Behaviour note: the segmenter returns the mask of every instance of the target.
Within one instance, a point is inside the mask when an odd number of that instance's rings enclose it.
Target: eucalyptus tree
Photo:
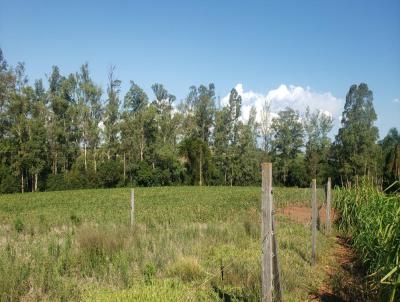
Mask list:
[[[264,152],[264,159],[268,158],[268,155],[271,150],[272,135],[271,126],[272,117],[271,112],[271,102],[266,99],[265,99],[262,107],[261,114],[260,130],[262,142],[262,148]]]
[[[225,185],[228,184],[228,174],[229,170],[228,155],[229,142],[230,130],[230,126],[229,128],[231,117],[230,112],[228,106],[227,106],[215,111],[215,125],[213,135],[213,143],[214,159],[216,166],[218,170],[221,175],[220,182]]]
[[[207,86],[201,85],[197,88],[194,86],[190,87],[188,96],[185,101],[184,109],[186,122],[185,123],[188,127],[186,131],[186,137],[181,143],[180,148],[180,152],[187,159],[186,165],[191,183],[197,183],[201,186],[205,181],[209,181],[212,176],[213,167],[209,145],[211,142],[211,132],[214,125],[215,107],[215,87],[213,83]]]
[[[29,174],[32,176],[31,189],[34,192],[38,190],[39,177],[42,171],[46,168],[48,159],[47,128],[47,122],[48,110],[46,106],[46,94],[42,80],[36,80],[33,89],[29,91],[31,96],[30,99],[31,103],[30,110],[29,140],[28,142],[30,161]]]
[[[400,182],[400,134],[396,128],[391,128],[388,133],[380,143],[379,143],[382,149],[383,157],[383,166],[384,186],[390,186],[393,182],[398,181]]]
[[[125,181],[126,175],[127,163],[128,161],[128,166],[135,162],[144,160],[144,155],[147,141],[145,128],[146,124],[146,111],[148,107],[148,97],[142,88],[132,81],[131,80],[131,85],[124,98],[123,111],[121,118],[121,147],[123,154],[123,175]]]
[[[26,181],[27,171],[29,167],[29,150],[28,146],[29,134],[30,94],[31,89],[27,85],[27,78],[25,74],[25,65],[19,62],[14,71],[15,77],[15,86],[8,101],[7,112],[9,124],[9,131],[8,135],[9,147],[11,169],[15,175],[19,177],[20,181],[20,189],[23,194],[27,185]]]
[[[84,156],[84,168],[87,173],[88,167],[87,150],[90,148],[93,158],[94,171],[96,171],[96,149],[99,143],[99,125],[101,118],[101,103],[100,99],[102,93],[101,88],[95,85],[90,77],[88,63],[86,63],[81,66],[80,71],[76,76],[78,83],[78,91],[79,125]]]
[[[279,179],[285,184],[287,184],[287,179],[290,164],[296,159],[297,155],[301,152],[301,148],[304,144],[303,142],[304,130],[300,118],[299,113],[291,108],[287,107],[287,108],[279,112],[277,117],[273,119],[271,128],[273,132],[274,136],[272,151],[273,156],[277,165],[277,171]]]
[[[155,167],[155,163],[157,163],[158,168],[166,173],[170,173],[169,168],[177,159],[177,155],[178,151],[176,146],[177,118],[173,107],[176,97],[168,92],[168,90],[161,84],[157,83],[151,86],[156,99],[151,103],[156,109],[156,115],[157,133],[156,146],[154,155],[153,168]]]
[[[121,81],[115,78],[114,72],[115,68],[114,66],[110,68],[108,76],[107,98],[107,102],[105,107],[104,118],[104,140],[106,151],[106,155],[108,160],[112,159],[115,160],[117,156],[119,145],[119,124],[120,114],[119,110],[120,102],[119,97]]]
[[[333,120],[331,115],[325,113],[320,110],[310,111],[308,106],[303,119],[303,123],[306,136],[306,145],[305,158],[306,168],[311,178],[324,178],[328,176],[328,158],[331,145],[331,142],[328,135],[333,126]]]
[[[378,136],[378,129],[374,124],[377,118],[373,104],[373,92],[369,89],[367,84],[363,83],[351,86],[346,96],[346,100],[343,113],[342,112],[341,128],[336,136],[333,148],[334,153],[333,158],[343,184],[344,180],[350,180],[355,176],[376,176],[378,172],[376,159],[378,151],[376,143]]]

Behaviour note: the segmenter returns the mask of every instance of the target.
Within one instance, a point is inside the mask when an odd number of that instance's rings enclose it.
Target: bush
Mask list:
[[[17,178],[14,176],[10,174],[8,175],[6,175],[1,181],[0,189],[0,193],[15,193],[20,191],[19,183]]]
[[[49,191],[54,191],[65,190],[68,188],[66,183],[65,178],[63,173],[62,173],[54,175],[55,174],[52,174],[48,175],[46,183],[46,190]]]
[[[88,179],[85,174],[80,172],[76,170],[77,171],[72,171],[67,173],[65,179],[67,189],[80,189],[87,188],[88,186]]]
[[[99,184],[103,187],[109,188],[114,187],[116,187],[119,182],[121,181],[122,177],[122,168],[120,163],[116,161],[111,160],[103,163],[99,166],[98,172],[98,176]]]
[[[139,164],[136,168],[136,181],[138,185],[142,186],[146,186],[146,187],[154,185],[156,183],[152,167],[146,162],[143,161],[139,163]]]

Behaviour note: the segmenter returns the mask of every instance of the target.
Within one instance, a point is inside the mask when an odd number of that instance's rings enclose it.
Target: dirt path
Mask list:
[[[307,207],[297,206],[291,206],[289,207],[281,208],[277,209],[277,215],[283,215],[298,223],[307,224],[311,223],[311,217],[312,213],[311,208]],[[321,207],[319,210],[319,215],[320,223],[325,224],[326,218],[326,211],[325,207]],[[331,211],[331,221],[334,221],[335,217],[335,212],[333,208]]]
[[[365,293],[367,285],[361,276],[361,270],[357,263],[356,258],[346,238],[337,236],[333,238],[334,240],[334,252],[328,257],[332,257],[332,265],[323,267],[327,276],[325,285],[318,289],[318,291],[310,294],[310,301],[334,302],[369,301]],[[304,224],[310,224],[311,220],[311,208],[298,206],[292,206],[276,210],[278,215],[283,215],[294,221]],[[326,213],[325,208],[320,208],[319,213],[320,224],[325,224],[326,218]],[[334,221],[336,212],[332,211],[331,221]]]

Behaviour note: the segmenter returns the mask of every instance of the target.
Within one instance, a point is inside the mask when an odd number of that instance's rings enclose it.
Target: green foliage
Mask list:
[[[6,175],[5,173],[1,176],[0,180],[0,193],[13,193],[18,192],[20,188],[19,189],[18,179],[14,176],[8,171],[8,172]],[[6,172],[8,170],[7,168]]]
[[[386,138],[377,145],[378,133],[374,124],[377,118],[373,105],[373,94],[366,84],[352,85],[347,95],[341,127],[332,147],[328,135],[332,128],[332,119],[320,111],[311,112],[307,110],[303,117],[290,107],[283,110],[271,121],[271,104],[266,101],[261,112],[252,107],[247,118],[242,115],[242,97],[236,89],[231,90],[227,103],[223,106],[217,102],[214,84],[191,86],[185,100],[174,106],[176,99],[163,84],[157,83],[151,86],[154,95],[152,100],[136,82],[132,81],[121,106],[121,81],[116,79],[114,66],[109,73],[106,93],[92,80],[88,63],[83,64],[78,72],[63,75],[59,67],[53,66],[49,73],[47,86],[41,79],[29,84],[24,64],[18,63],[15,67],[9,66],[0,50],[0,153],[1,157],[0,180],[0,193],[123,186],[130,184],[146,186],[190,184],[203,185],[254,185],[260,182],[260,165],[262,161],[273,161],[276,179],[280,184],[287,185],[305,186],[312,177],[322,182],[330,175],[339,184],[356,180],[356,176],[369,175],[375,182],[386,186],[399,178],[400,155],[397,130],[392,130]],[[121,163],[112,165],[109,161]]]
[[[378,129],[374,124],[377,118],[373,104],[373,94],[366,83],[360,84],[351,86],[346,96],[346,100],[344,110],[342,114],[342,125],[335,139],[333,152],[336,163],[336,168],[338,173],[347,180],[351,180],[355,176],[371,175],[377,174],[376,166],[377,155],[378,151],[376,143],[378,136]]]
[[[300,152],[300,149],[303,145],[303,137],[304,133],[303,126],[300,121],[299,113],[289,107],[278,113],[279,117],[273,119],[272,126],[272,130],[274,134],[273,150],[272,151],[274,158],[278,168],[273,170],[276,171],[279,181],[286,185],[288,180],[289,168],[290,162],[297,157]]]
[[[338,222],[339,227],[347,234],[351,236],[352,244],[358,254],[360,259],[367,269],[367,273],[376,286],[380,286],[380,296],[382,300],[393,301],[397,301],[400,296],[398,289],[400,278],[400,269],[399,271],[400,259],[400,195],[386,195],[364,180],[360,186],[352,189],[336,189],[334,196],[335,207],[340,211],[340,218]]]
[[[116,187],[117,185],[121,180],[121,172],[122,168],[120,163],[116,161],[112,160],[103,163],[99,166],[98,173],[98,178],[99,184],[103,187],[109,188],[112,187]]]
[[[400,135],[396,128],[392,128],[385,137],[380,143],[382,150],[383,155],[384,175],[384,184],[387,188],[389,186],[394,182],[396,182],[394,186],[391,187],[391,191],[392,190],[400,189]]]
[[[152,284],[154,280],[154,278],[156,274],[156,268],[154,264],[152,263],[147,263],[144,268],[143,274],[144,278],[145,285],[146,284]]]
[[[14,221],[14,228],[16,232],[21,233],[24,229],[25,226],[24,223],[21,218],[17,217]]]
[[[319,110],[312,112],[307,108],[304,119],[304,127],[307,138],[305,157],[305,169],[312,178],[317,178],[321,181],[325,181],[327,177],[331,176],[328,171],[328,157],[331,145],[331,142],[328,135],[333,126],[333,120],[331,116]]]

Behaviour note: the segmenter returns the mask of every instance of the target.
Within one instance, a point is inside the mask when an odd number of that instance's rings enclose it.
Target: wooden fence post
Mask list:
[[[328,177],[326,192],[326,230],[329,235],[331,231],[331,177]]]
[[[317,209],[316,190],[316,179],[312,179],[312,187],[311,185],[312,193],[312,248],[311,265],[315,265],[316,259],[316,246],[317,226]]]
[[[261,204],[262,214],[262,279],[262,302],[272,302],[272,298],[273,280],[272,274],[273,270],[272,265],[272,191],[272,163],[262,163],[262,200]]]
[[[134,225],[134,208],[135,204],[134,195],[134,189],[131,189],[130,203],[131,209],[130,215],[131,221],[131,229]]]

